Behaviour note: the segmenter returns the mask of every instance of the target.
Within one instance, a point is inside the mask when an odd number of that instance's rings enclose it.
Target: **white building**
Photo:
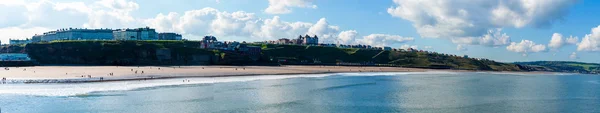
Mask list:
[[[112,33],[113,30],[109,29],[76,29],[69,28],[67,29],[61,29],[44,33],[41,35],[36,35],[32,37],[32,42],[46,41],[63,40],[112,40],[114,39]]]
[[[296,42],[297,44],[312,45],[318,45],[318,37],[316,35],[313,37],[308,36],[310,35],[305,35],[307,36],[302,37],[304,36],[299,36]]]
[[[146,27],[146,28],[128,29],[121,29],[113,31],[112,33],[115,40],[158,40],[158,33],[153,29]]]
[[[159,38],[157,39],[162,40],[182,40],[182,35],[175,33],[160,33],[158,34]]]
[[[9,42],[10,45],[20,45],[25,44],[32,43],[32,40],[28,39],[22,40],[14,39],[10,39]]]

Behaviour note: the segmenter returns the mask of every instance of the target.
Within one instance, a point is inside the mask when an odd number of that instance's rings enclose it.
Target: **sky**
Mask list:
[[[0,41],[6,45],[9,39],[23,39],[49,31],[64,28],[130,28],[149,27],[154,28],[159,32],[173,32],[182,34],[186,39],[197,40],[206,35],[215,35],[219,40],[254,41],[275,40],[281,38],[295,38],[301,35],[317,35],[322,43],[361,44],[399,48],[413,48],[450,54],[465,55],[476,58],[486,58],[503,62],[534,61],[572,61],[600,63],[600,6],[600,1],[586,0],[0,0]]]

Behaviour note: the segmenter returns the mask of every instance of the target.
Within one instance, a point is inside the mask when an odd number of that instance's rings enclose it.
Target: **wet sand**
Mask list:
[[[0,69],[0,78],[7,78],[8,81],[18,81],[28,83],[58,83],[65,82],[69,83],[80,82],[98,82],[111,81],[134,80],[162,79],[167,78],[205,77],[247,76],[258,75],[272,75],[295,74],[311,74],[334,73],[361,72],[419,72],[430,71],[427,69],[388,67],[362,67],[340,66],[180,66],[168,66],[164,67],[154,66],[77,66],[37,66],[35,67],[10,67],[9,70]]]

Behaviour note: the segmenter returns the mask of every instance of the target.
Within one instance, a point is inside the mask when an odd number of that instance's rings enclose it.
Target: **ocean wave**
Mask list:
[[[309,74],[287,75],[273,75],[251,76],[242,76],[220,77],[210,77],[184,78],[162,79],[147,80],[125,81],[106,82],[84,83],[77,83],[73,84],[65,83],[30,84],[0,84],[0,95],[5,94],[23,95],[44,96],[70,96],[85,95],[89,93],[97,92],[120,91],[136,90],[140,89],[157,87],[189,85],[198,84],[208,84],[230,82],[240,82],[260,80],[273,80],[278,79],[301,78],[317,78],[337,75],[344,76],[389,76],[398,75],[421,74],[458,74],[453,72],[439,72],[393,72],[385,73],[387,72],[369,73],[342,73],[320,74]]]
[[[588,81],[588,83],[595,84],[600,84],[600,82],[598,81]]]

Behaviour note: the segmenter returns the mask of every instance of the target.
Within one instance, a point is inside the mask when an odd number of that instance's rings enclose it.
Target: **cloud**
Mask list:
[[[579,59],[579,58],[576,52],[572,52],[569,56],[570,59]]]
[[[600,25],[591,29],[591,34],[588,34],[583,37],[581,41],[578,45],[577,50],[580,51],[585,51],[600,52]]]
[[[463,37],[451,38],[451,41],[454,43],[461,45],[481,45],[485,46],[494,47],[508,45],[511,41],[510,37],[504,33],[501,33],[502,30],[500,29],[496,29],[498,30],[490,30],[484,35],[480,37]]]
[[[40,0],[42,1],[29,3],[26,6],[28,10],[27,13],[29,20],[26,26],[34,26],[54,28],[75,27],[97,28],[116,27],[118,28],[123,27],[136,27],[135,24],[136,20],[129,13],[139,8],[137,3],[126,0],[103,0],[87,4],[83,2],[53,2],[46,0]]]
[[[423,49],[428,50],[430,50],[434,48],[431,46],[424,46]]]
[[[269,1],[269,5],[265,10],[266,13],[271,14],[287,14],[292,12],[291,8],[293,7],[304,8],[311,8],[316,9],[317,7],[317,6],[312,4],[312,0],[267,0]]]
[[[0,14],[5,15],[7,15],[1,18],[0,19],[0,28],[4,27],[15,26],[17,26],[26,23],[28,18],[27,17],[25,12],[27,11],[27,8],[21,5],[14,3],[6,3],[4,4],[0,4]]]
[[[404,37],[397,35],[379,34],[371,34],[367,36],[365,36],[361,39],[356,40],[361,44],[365,44],[375,46],[389,46],[394,44],[398,44],[407,42],[414,41],[414,38],[412,37]]]
[[[358,32],[355,30],[350,30],[346,31],[342,31],[338,36],[338,40],[340,44],[352,44],[356,43],[355,40],[357,36],[358,38]]]
[[[457,49],[456,47],[457,51],[467,51],[468,49],[463,45],[457,45]]]
[[[490,43],[477,43],[478,37],[485,37],[488,31],[495,29],[508,27],[521,28],[526,26],[539,27],[548,27],[554,22],[562,19],[567,13],[569,8],[575,4],[577,0],[485,0],[446,0],[442,1],[436,0],[393,0],[394,5],[386,10],[391,16],[401,18],[412,22],[417,31],[422,37],[429,38],[450,38],[454,40],[454,38],[473,40],[471,44],[480,44],[482,45]],[[465,43],[457,43],[460,44],[467,44]]]
[[[555,32],[552,36],[552,37],[548,45],[548,47],[555,49],[557,49],[561,47],[565,44],[565,41],[563,41],[563,37],[562,34],[556,33]]]
[[[578,43],[579,39],[580,38],[576,37],[571,36],[567,38],[566,39],[566,44],[576,45]]]
[[[548,45],[548,47],[552,48],[552,49],[556,50],[566,45],[575,45],[578,41],[579,40],[578,37],[573,37],[571,36],[565,39],[562,34],[558,33],[554,33]]]
[[[521,53],[524,55],[522,56],[527,56],[528,53],[543,52],[547,51],[546,50],[546,46],[542,44],[537,44],[532,41],[528,40],[523,40],[519,43],[513,42],[508,46],[507,45],[506,49],[513,52]]]
[[[40,34],[40,31],[47,31],[52,30],[47,28],[41,27],[31,27],[27,28],[15,27],[8,27],[4,28],[0,28],[0,33],[2,36],[2,38],[0,38],[0,41],[5,44],[9,43],[9,39],[21,39],[30,38],[35,34]]]
[[[156,17],[145,20],[144,23],[149,26],[155,28],[159,31],[171,31],[183,34],[198,36],[208,35],[209,34],[219,36],[229,36],[246,37],[265,40],[271,40],[281,38],[295,38],[299,35],[303,35],[307,34],[312,36],[317,35],[322,43],[323,42],[334,43],[333,37],[338,36],[340,31],[338,26],[330,25],[325,18],[322,18],[315,23],[303,22],[289,22],[281,20],[279,16],[275,16],[271,18],[265,19],[256,17],[254,13],[250,13],[242,11],[237,11],[231,13],[208,7],[203,9],[186,11],[183,15],[173,12],[166,15],[164,14],[158,14]]]
[[[410,48],[414,49],[418,49],[418,46],[416,45],[411,45],[405,44],[401,46],[400,49],[402,49],[406,50]]]

